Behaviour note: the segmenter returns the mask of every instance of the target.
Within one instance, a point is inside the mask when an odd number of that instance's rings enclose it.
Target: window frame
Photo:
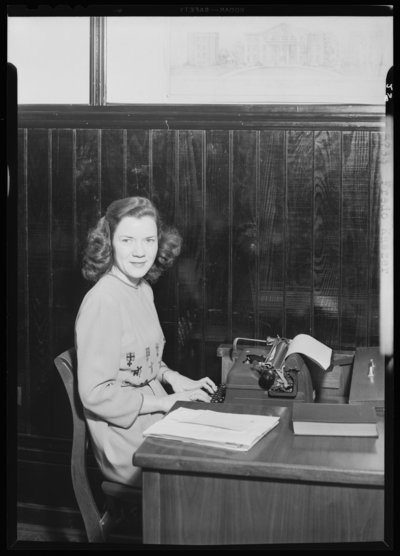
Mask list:
[[[323,104],[221,104],[179,104],[107,103],[107,86],[106,48],[107,16],[90,16],[90,84],[89,104],[18,104],[18,128],[34,128],[39,124],[45,128],[64,128],[68,127],[94,129],[105,127],[111,128],[176,129],[288,129],[293,126],[299,129],[320,130],[322,122],[325,130],[354,130],[367,128],[371,131],[383,131],[385,127],[385,106],[375,105]]]
[[[107,31],[106,27],[107,17],[92,17],[90,19],[90,80],[89,89],[90,87],[89,102],[89,106],[107,106],[106,91],[107,79],[106,62],[106,35]]]

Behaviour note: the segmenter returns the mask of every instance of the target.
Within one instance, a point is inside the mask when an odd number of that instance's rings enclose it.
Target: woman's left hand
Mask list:
[[[210,378],[206,377],[199,380],[193,380],[178,373],[171,373],[170,377],[166,377],[167,380],[171,385],[174,392],[178,393],[197,389],[202,388],[212,395],[217,389],[217,387],[213,381]]]

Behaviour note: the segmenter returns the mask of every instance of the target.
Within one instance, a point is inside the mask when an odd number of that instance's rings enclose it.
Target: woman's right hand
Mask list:
[[[211,399],[210,395],[202,389],[201,388],[193,390],[172,394],[162,397],[163,402],[165,405],[165,412],[168,412],[177,401],[200,401],[204,402],[209,403]]]

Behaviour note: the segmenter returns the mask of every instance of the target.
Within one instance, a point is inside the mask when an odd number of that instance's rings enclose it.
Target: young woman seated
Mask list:
[[[181,238],[176,229],[165,227],[156,208],[146,197],[131,197],[113,202],[94,228],[89,231],[82,270],[84,277],[95,283],[83,300],[76,320],[75,337],[78,361],[78,391],[84,407],[84,413],[90,432],[94,453],[103,474],[108,480],[141,487],[141,470],[133,465],[133,454],[143,441],[142,432],[165,415],[178,400],[210,402],[210,396],[217,388],[211,379],[192,380],[169,368],[163,361],[164,337],[153,300],[153,292],[149,283],[156,281],[165,269],[171,266],[180,251]],[[174,392],[168,395],[164,387],[168,383]]]

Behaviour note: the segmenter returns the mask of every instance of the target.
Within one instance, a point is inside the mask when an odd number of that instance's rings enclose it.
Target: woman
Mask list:
[[[132,459],[134,453],[143,440],[142,432],[161,418],[178,401],[198,400],[208,402],[216,386],[209,378],[194,381],[168,368],[161,358],[165,341],[153,301],[153,292],[148,282],[154,282],[173,261],[180,252],[181,239],[177,231],[164,225],[157,210],[147,198],[131,197],[113,202],[95,228],[89,231],[82,272],[85,278],[96,283],[83,300],[76,321],[75,338],[78,361],[78,388],[91,436],[94,453],[104,476],[110,480],[135,486],[141,486],[141,470],[133,466]],[[175,393],[168,395],[162,385],[169,383]]]

